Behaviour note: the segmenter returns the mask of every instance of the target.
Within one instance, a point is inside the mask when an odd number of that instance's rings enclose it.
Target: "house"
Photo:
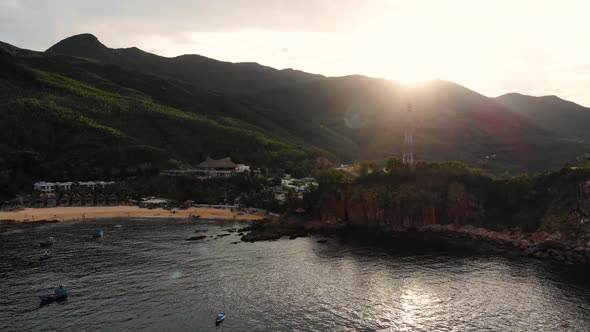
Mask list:
[[[238,169],[238,165],[233,162],[230,157],[219,159],[213,159],[207,156],[206,160],[197,165],[196,169],[200,175],[207,177],[228,177],[232,175]]]
[[[95,181],[81,181],[76,184],[81,188],[86,189],[93,190],[95,189],[97,185]]]
[[[83,189],[90,190],[94,190],[98,188],[105,188],[116,183],[113,181],[91,181],[69,182],[49,182],[41,181],[34,184],[33,187],[34,191],[38,191],[44,193],[55,193],[56,191],[63,192],[73,191],[72,190],[77,187]]]
[[[252,171],[248,165],[242,164],[237,164],[232,161],[230,157],[219,159],[213,159],[207,156],[206,160],[197,165],[196,167],[188,169],[165,170],[160,173],[161,175],[170,176],[194,177],[204,179],[204,178],[223,177],[229,177],[234,175],[249,174],[260,175],[260,170],[259,169]]]
[[[238,173],[250,172],[250,166],[248,166],[244,164],[237,164],[235,171]]]
[[[63,191],[61,192],[67,191],[71,191],[73,183],[74,182],[56,182],[55,184],[58,190]]]
[[[56,189],[56,184],[51,182],[39,181],[41,182],[34,183],[34,189],[35,191],[39,191],[45,193],[54,193]]]

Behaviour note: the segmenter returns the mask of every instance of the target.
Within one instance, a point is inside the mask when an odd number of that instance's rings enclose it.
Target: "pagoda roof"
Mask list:
[[[229,168],[233,169],[237,167],[237,164],[233,163],[230,157],[228,157],[220,159],[213,159],[207,156],[206,160],[197,165],[197,168]]]

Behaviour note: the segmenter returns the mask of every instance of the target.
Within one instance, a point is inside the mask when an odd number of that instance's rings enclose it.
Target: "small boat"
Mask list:
[[[216,325],[218,325],[223,321],[224,321],[226,314],[224,313],[218,313],[216,319]]]
[[[113,227],[117,228],[119,228],[123,227],[119,224],[118,224]]]
[[[67,299],[69,290],[70,289],[66,288],[63,284],[59,286],[53,289],[54,290],[49,289],[38,295],[42,303],[49,303],[55,301]]]
[[[54,245],[55,241],[56,240],[52,237],[49,237],[49,238],[44,241],[43,241],[39,243],[40,247],[50,247]]]
[[[97,230],[96,230],[93,235],[93,238],[101,238],[105,235],[104,234],[103,230],[99,230],[101,229]]]
[[[44,254],[43,254],[39,257],[39,261],[43,261],[51,258],[52,256],[50,252],[46,251],[45,250]]]

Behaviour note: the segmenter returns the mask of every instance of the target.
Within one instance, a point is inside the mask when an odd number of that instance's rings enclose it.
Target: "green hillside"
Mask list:
[[[164,167],[175,167],[199,162],[208,155],[216,157],[231,156],[234,160],[260,167],[279,167],[302,173],[308,172],[321,160],[331,157],[329,153],[313,147],[303,147],[265,135],[257,128],[227,116],[217,121],[205,116],[161,104],[142,92],[122,87],[102,77],[95,79],[99,87],[59,74],[32,67],[23,55],[16,54],[7,46],[0,49],[0,164],[4,194],[13,193],[38,178],[55,179],[101,177],[114,177],[154,172]],[[41,54],[28,53],[29,57],[45,57]]]
[[[338,159],[345,161],[367,158],[378,159],[400,154],[404,129],[411,123],[415,127],[414,146],[416,158],[426,160],[457,160],[497,173],[507,170],[516,173],[524,171],[539,171],[561,167],[565,163],[590,150],[581,130],[573,131],[564,136],[563,126],[547,126],[534,119],[535,108],[531,114],[526,114],[498,100],[486,97],[454,83],[436,80],[408,88],[391,81],[361,76],[327,77],[292,71],[278,70],[256,64],[232,63],[222,62],[196,55],[167,58],[144,52],[136,48],[112,49],[100,43],[96,37],[86,34],[67,38],[48,49],[48,53],[73,56],[93,62],[118,66],[118,72],[132,70],[174,80],[174,84],[161,90],[156,85],[130,81],[122,77],[115,79],[119,84],[141,91],[165,104],[217,118],[227,116],[241,120],[243,124],[250,124],[270,135],[305,145],[314,145],[334,153]],[[407,117],[406,108],[409,103],[413,105],[413,115],[411,120]],[[113,68],[110,75],[119,76]]]

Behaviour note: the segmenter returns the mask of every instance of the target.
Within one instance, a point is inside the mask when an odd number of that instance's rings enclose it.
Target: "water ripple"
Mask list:
[[[69,222],[24,229],[7,229],[0,238],[0,275],[4,292],[0,302],[0,330],[72,331],[91,330],[122,331],[146,330],[235,331],[584,331],[590,330],[590,272],[518,258],[467,255],[460,253],[415,253],[375,247],[334,239],[323,245],[314,238],[231,245],[238,239],[234,234],[218,239],[210,237],[201,241],[189,242],[183,240],[193,234],[197,224],[191,221],[151,219],[105,219]],[[66,301],[40,307],[35,295],[38,290],[62,282],[71,287],[71,297]],[[57,239],[52,259],[39,263],[38,258],[43,250],[37,244],[49,235]],[[208,235],[224,233],[222,229],[241,226],[232,222],[211,222]],[[215,312],[224,310],[229,316],[217,329],[213,323]],[[105,229],[105,238],[93,240],[90,235],[97,228]]]

